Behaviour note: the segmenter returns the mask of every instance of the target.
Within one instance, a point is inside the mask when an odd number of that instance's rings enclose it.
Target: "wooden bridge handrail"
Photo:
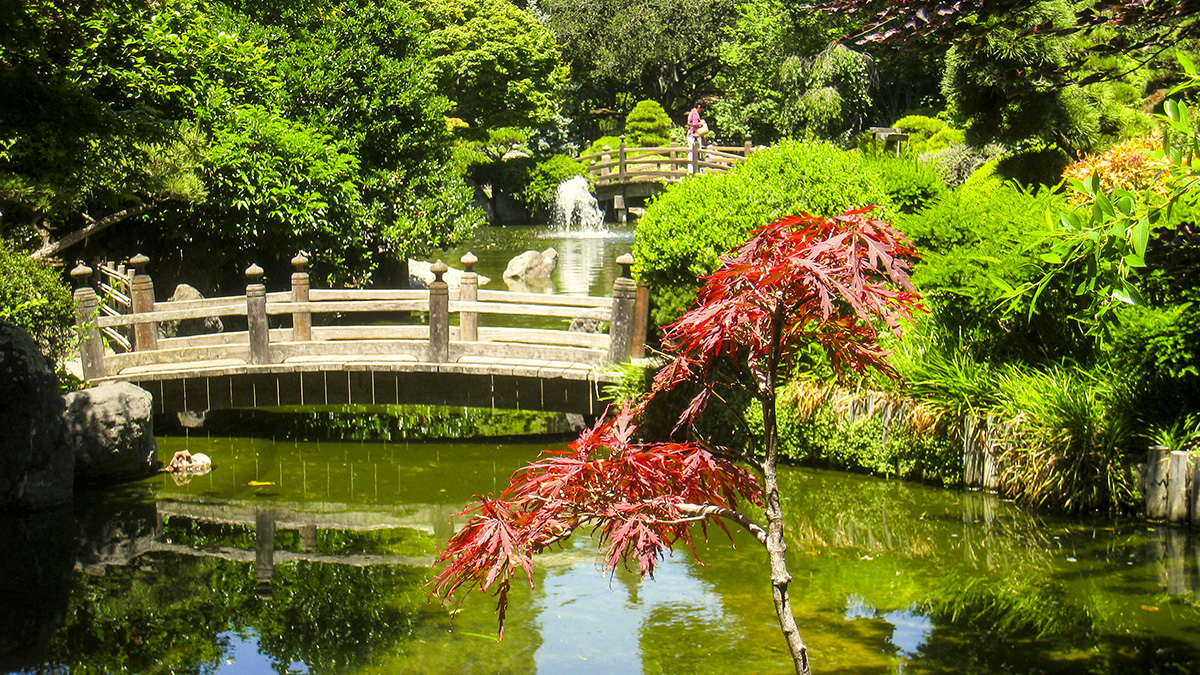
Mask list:
[[[482,314],[496,314],[567,318],[581,318],[608,321],[611,317],[611,309],[570,307],[547,305],[532,305],[499,303],[454,301],[450,303],[449,308],[450,313],[461,312],[476,312]]]
[[[192,319],[200,319],[224,316],[243,316],[247,314],[247,309],[244,302],[240,305],[227,305],[212,307],[203,307],[188,309],[171,309],[98,318],[95,323],[100,327],[133,326]]]
[[[337,289],[309,291],[305,257],[293,258],[292,292],[265,293],[262,269],[253,264],[247,271],[247,295],[155,303],[151,278],[143,271],[148,259],[140,255],[133,260],[136,270],[132,279],[132,313],[123,314],[109,307],[102,317],[97,295],[88,282],[93,272],[82,265],[71,271],[76,281],[77,322],[83,334],[79,355],[87,380],[119,375],[123,369],[136,369],[148,378],[153,373],[186,373],[188,367],[172,367],[191,362],[202,370],[210,367],[200,362],[243,362],[248,368],[281,363],[290,357],[343,358],[402,356],[419,362],[454,363],[465,355],[585,363],[628,359],[640,341],[633,338],[636,288],[628,273],[633,259],[627,254],[618,259],[623,271],[616,281],[611,298],[478,290],[473,257],[467,254],[461,288],[452,293],[441,277],[448,269],[440,262],[432,267],[438,278],[428,290],[390,289]],[[610,334],[570,333],[564,330],[478,327],[479,315],[503,315],[604,321],[611,324]],[[406,312],[428,313],[428,323],[390,326],[312,326],[312,315],[349,313]],[[159,323],[204,319],[224,316],[246,316],[247,331],[203,336],[158,338]],[[99,331],[128,326],[134,338],[131,352],[105,357]],[[269,316],[291,315],[291,328],[270,328]],[[459,314],[459,326],[450,326],[451,314]]]

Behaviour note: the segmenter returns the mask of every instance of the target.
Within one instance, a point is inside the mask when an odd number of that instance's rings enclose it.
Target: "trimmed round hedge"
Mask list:
[[[680,314],[691,300],[698,278],[717,270],[720,255],[744,241],[751,230],[788,215],[810,214],[829,217],[853,208],[875,205],[881,208],[873,215],[889,220],[896,211],[879,174],[856,152],[845,151],[825,142],[788,142],[758,152],[725,174],[702,174],[670,186],[647,207],[645,215],[638,222],[634,247],[635,275],[650,286],[657,305],[655,320],[662,325]]]

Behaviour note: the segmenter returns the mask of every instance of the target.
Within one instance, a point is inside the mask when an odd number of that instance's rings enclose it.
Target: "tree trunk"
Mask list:
[[[797,675],[810,675],[807,649],[797,627],[791,605],[788,589],[791,578],[786,565],[786,545],[783,534],[783,517],[777,477],[777,464],[778,442],[774,392],[763,401],[763,418],[765,433],[765,459],[763,463],[763,477],[765,513],[768,525],[766,546],[770,563],[773,598],[780,625],[792,657]]]

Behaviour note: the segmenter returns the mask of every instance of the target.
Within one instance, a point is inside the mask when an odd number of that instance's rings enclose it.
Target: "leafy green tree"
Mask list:
[[[0,225],[6,236],[27,243],[37,242],[50,255],[59,249],[45,246],[63,235],[82,228],[92,234],[132,216],[149,211],[165,200],[199,200],[205,193],[196,175],[202,138],[185,121],[197,98],[198,83],[226,87],[249,99],[265,97],[278,82],[265,74],[266,59],[261,49],[219,31],[199,18],[198,3],[177,1],[167,12],[152,4],[134,1],[88,4],[78,12],[61,12],[54,2],[33,2],[10,8],[10,19],[0,29],[0,203],[3,207]]]
[[[557,39],[579,89],[574,95],[583,110],[605,107],[627,110],[638,100],[649,99],[657,101],[672,115],[678,115],[687,110],[696,98],[713,90],[713,81],[720,71],[719,50],[723,28],[735,20],[737,0],[543,0],[540,4]]]
[[[427,47],[431,70],[441,93],[453,100],[453,115],[482,127],[511,126],[541,126],[550,122],[558,111],[560,89],[566,84],[568,72],[561,62],[553,34],[530,13],[505,0],[414,0],[413,4],[429,27]]]

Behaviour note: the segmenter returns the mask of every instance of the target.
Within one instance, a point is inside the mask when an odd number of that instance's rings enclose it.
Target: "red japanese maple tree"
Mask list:
[[[671,362],[656,374],[651,392],[634,408],[626,407],[587,430],[565,451],[547,451],[535,462],[515,473],[508,488],[496,498],[484,497],[463,512],[475,514],[451,540],[437,561],[444,565],[433,581],[434,592],[444,598],[465,587],[496,593],[501,632],[512,578],[521,570],[532,586],[532,555],[586,527],[599,534],[608,572],[623,562],[636,561],[640,574],[651,576],[664,553],[682,542],[694,554],[691,526],[712,520],[723,529],[727,520],[749,531],[767,549],[775,607],[798,674],[809,672],[808,657],[791,609],[781,504],[776,471],[779,450],[775,414],[775,394],[803,347],[820,345],[836,373],[874,368],[894,375],[877,340],[881,324],[895,332],[920,304],[908,281],[912,248],[895,229],[862,209],[831,218],[787,217],[753,231],[748,241],[725,257],[721,269],[706,279],[693,309],[667,328],[664,345]],[[702,439],[684,443],[636,443],[634,419],[650,398],[687,382],[700,384],[700,390],[680,417],[679,426],[688,429],[721,388],[736,387],[761,402],[765,432],[745,450],[718,447]],[[760,524],[739,510],[745,503],[763,507],[765,524]]]

